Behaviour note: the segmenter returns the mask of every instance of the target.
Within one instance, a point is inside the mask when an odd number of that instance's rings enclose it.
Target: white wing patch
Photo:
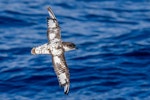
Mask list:
[[[67,78],[65,73],[61,73],[63,74],[58,75],[58,77],[60,81],[61,84],[66,84],[66,80]]]
[[[53,28],[57,26],[56,23],[53,22],[53,20],[48,20],[48,26],[49,28]]]
[[[60,64],[61,62],[60,58],[58,56],[54,56],[54,59],[56,63]]]
[[[57,35],[53,33],[49,36],[51,40],[55,38],[56,36]]]

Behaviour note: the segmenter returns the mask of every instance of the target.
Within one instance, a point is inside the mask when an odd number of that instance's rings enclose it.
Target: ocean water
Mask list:
[[[150,0],[75,0],[1,0],[0,3],[0,76],[0,100],[150,100]],[[70,70],[71,82],[70,92],[69,95],[64,95],[63,88],[59,87],[56,76],[54,72],[50,55],[30,55],[31,48],[43,44],[47,42],[46,31],[47,31],[46,18],[48,15],[47,9],[48,5],[52,8],[60,24],[62,33],[61,33],[63,41],[67,41],[74,42],[78,48],[77,50],[71,51],[65,53],[67,63]]]

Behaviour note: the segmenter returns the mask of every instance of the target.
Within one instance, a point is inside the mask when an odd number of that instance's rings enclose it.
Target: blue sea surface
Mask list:
[[[150,100],[150,0],[67,0],[69,1],[63,0],[0,0],[0,77],[0,100]],[[53,67],[50,55],[32,55],[30,52],[33,47],[44,44],[48,41],[46,35],[47,30],[46,17],[48,16],[47,7],[51,6],[59,22],[61,29],[61,33],[63,41],[73,42],[77,45],[78,49],[73,51],[66,52],[65,55],[70,72],[71,82],[70,91],[69,95],[65,95],[62,88],[59,85]]]

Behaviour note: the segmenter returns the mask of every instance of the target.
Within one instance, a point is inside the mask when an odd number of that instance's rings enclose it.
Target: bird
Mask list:
[[[66,42],[62,41],[61,36],[61,30],[58,22],[51,8],[49,6],[48,9],[49,17],[47,17],[47,35],[48,43],[46,43],[36,47],[33,47],[31,50],[31,54],[37,55],[40,54],[50,54],[52,56],[52,60],[53,66],[55,72],[60,86],[63,87],[64,87],[64,94],[68,94],[69,93],[70,83],[70,76],[69,69],[67,65],[64,53],[67,51],[74,50],[76,49],[76,45],[74,43],[70,42]]]

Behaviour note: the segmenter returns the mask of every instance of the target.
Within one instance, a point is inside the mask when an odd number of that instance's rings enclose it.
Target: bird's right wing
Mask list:
[[[62,55],[58,56],[54,56],[53,55],[52,60],[54,67],[54,69],[58,79],[60,86],[63,86],[64,88],[64,93],[67,94],[68,94],[70,85],[70,79],[69,70],[66,63],[65,58],[63,53]]]

